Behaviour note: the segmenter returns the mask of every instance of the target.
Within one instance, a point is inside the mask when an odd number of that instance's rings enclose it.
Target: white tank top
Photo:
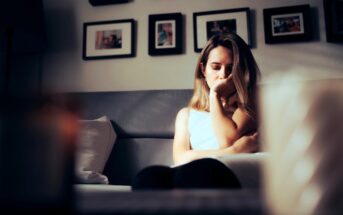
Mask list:
[[[189,114],[188,125],[188,129],[190,137],[190,142],[192,149],[197,150],[204,150],[219,149],[219,144],[216,137],[215,137],[211,123],[211,120],[209,112],[199,111],[192,109],[190,109]]]

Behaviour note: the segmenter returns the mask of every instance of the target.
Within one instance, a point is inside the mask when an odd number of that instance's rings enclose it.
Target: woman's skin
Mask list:
[[[219,46],[210,52],[206,67],[203,72],[210,90],[210,113],[212,126],[221,148],[224,148],[230,146],[238,139],[255,127],[255,123],[253,121],[239,104],[237,99],[231,73],[232,63],[232,54],[230,50],[222,46]],[[226,98],[229,98],[229,104],[226,104]],[[231,99],[235,102],[230,102]]]
[[[250,153],[258,151],[257,136],[257,132],[248,136],[245,135],[256,128],[254,120],[249,116],[239,104],[231,73],[233,59],[231,50],[219,45],[210,52],[206,65],[201,65],[203,74],[210,89],[209,95],[210,101],[210,108],[209,112],[211,119],[211,124],[220,146],[219,149],[211,150],[192,150],[189,141],[188,126],[189,108],[182,108],[176,116],[174,143],[173,144],[173,156],[175,164],[179,164],[206,157],[220,156],[239,153]]]

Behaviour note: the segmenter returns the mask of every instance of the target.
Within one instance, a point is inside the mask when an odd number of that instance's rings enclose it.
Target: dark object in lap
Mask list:
[[[232,171],[221,162],[210,158],[204,158],[173,168],[162,166],[151,166],[144,169],[137,174],[132,184],[132,190],[149,189],[167,189],[178,188],[183,189],[202,188],[206,189],[215,188],[220,188],[233,189],[242,188],[238,180]]]
[[[174,187],[173,182],[174,169],[166,166],[151,166],[145,168],[137,174],[135,178],[133,179],[132,188],[133,190],[140,189],[171,189]]]

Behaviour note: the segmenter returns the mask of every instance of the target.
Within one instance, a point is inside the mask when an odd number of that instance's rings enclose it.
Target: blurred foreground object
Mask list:
[[[45,17],[44,13],[43,0],[13,0],[9,1],[1,1],[0,12],[0,93],[10,94],[11,93],[24,93],[41,89],[42,81],[42,58],[47,47],[47,39],[45,31]]]
[[[343,208],[343,158],[341,154],[343,150],[343,79],[307,81],[284,79],[281,84],[273,84],[262,86],[260,102],[262,129],[262,137],[265,149],[271,153],[265,169],[265,190],[266,198],[271,214],[299,214],[303,215],[312,214],[342,214]]]
[[[78,128],[77,118],[78,119],[77,111],[66,98],[61,97],[22,95],[24,96],[13,96],[5,98],[6,103],[1,106],[0,119],[0,188],[0,213],[3,214],[31,213],[36,214],[68,214],[72,212],[72,188],[74,168],[74,151]]]

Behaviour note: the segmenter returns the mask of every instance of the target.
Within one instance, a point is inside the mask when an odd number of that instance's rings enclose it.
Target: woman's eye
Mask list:
[[[221,68],[221,66],[219,65],[212,65],[212,69],[215,70],[220,70]]]

